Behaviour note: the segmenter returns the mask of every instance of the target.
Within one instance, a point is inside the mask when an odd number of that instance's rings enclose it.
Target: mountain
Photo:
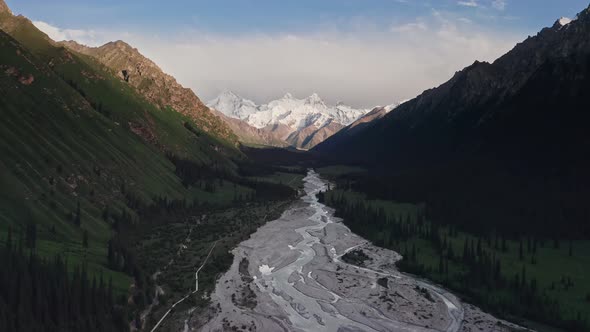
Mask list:
[[[350,137],[356,135],[370,127],[374,124],[380,119],[386,116],[390,112],[396,108],[400,105],[400,103],[384,106],[380,106],[376,107],[368,113],[358,119],[349,125],[343,128],[336,133],[331,137],[332,139],[326,142],[322,146],[323,149],[330,149],[327,147],[331,144],[336,144],[345,137]]]
[[[0,0],[0,14],[2,13],[6,13],[10,15],[12,15],[12,13],[10,9],[4,1],[5,0]]]
[[[289,145],[285,140],[281,138],[283,134],[281,134],[280,130],[274,130],[266,128],[257,128],[250,125],[242,120],[230,117],[212,108],[213,113],[223,120],[239,138],[241,142],[252,145],[266,146],[285,147]]]
[[[588,207],[579,197],[588,197],[590,185],[587,171],[590,159],[590,136],[587,129],[590,101],[587,97],[590,79],[590,12],[587,8],[574,20],[562,19],[515,46],[512,50],[492,63],[478,62],[456,73],[449,81],[434,89],[428,90],[371,125],[371,130],[364,130],[352,135],[336,135],[315,147],[314,151],[335,162],[360,163],[380,170],[379,174],[391,177],[388,192],[395,192],[399,197],[433,201],[445,206],[448,218],[452,209],[463,210],[473,206],[471,215],[458,222],[471,227],[504,227],[520,231],[533,226],[551,233],[551,220],[562,220],[559,232],[590,234],[590,228],[584,216],[588,215]],[[543,215],[542,220],[535,220],[534,215]],[[377,181],[385,182],[383,177]]]
[[[316,93],[304,99],[297,99],[288,93],[282,98],[263,105],[259,105],[232,92],[224,92],[216,98],[210,101],[207,105],[231,118],[242,120],[254,127],[271,133],[289,144],[298,148],[309,149],[368,112],[368,110],[356,109],[339,103],[335,106],[327,105]]]
[[[84,269],[92,278],[104,274],[105,280],[113,279],[113,287],[118,294],[134,295],[129,287],[133,277],[127,274],[138,267],[125,258],[127,271],[107,261],[107,246],[122,227],[141,227],[148,210],[165,204],[194,202],[228,206],[237,191],[244,195],[254,191],[232,181],[244,156],[223,133],[230,130],[206,108],[177,110],[163,105],[182,105],[183,101],[192,100],[187,91],[176,93],[168,80],[170,101],[157,94],[149,98],[143,88],[136,87],[123,79],[96,59],[59,45],[38,29],[26,17],[13,15],[0,0],[0,133],[0,188],[0,238],[4,240],[9,232],[27,238],[27,247],[50,261],[58,254],[68,260],[69,272],[84,261]]]
[[[165,73],[153,62],[144,56],[136,49],[122,41],[110,42],[102,46],[94,48],[81,45],[72,40],[58,43],[78,53],[92,57],[113,71],[116,75],[139,91],[147,100],[161,108],[169,107],[195,120],[203,130],[226,140],[236,142],[237,138],[226,124],[213,114],[200,100],[191,89],[185,88],[178,83],[175,78]]]

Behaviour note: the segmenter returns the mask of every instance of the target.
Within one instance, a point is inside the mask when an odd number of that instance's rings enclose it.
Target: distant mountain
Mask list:
[[[285,147],[289,145],[282,137],[280,130],[275,131],[267,128],[257,128],[250,125],[246,122],[242,120],[230,117],[212,108],[213,113],[223,120],[238,137],[242,143],[260,146],[266,146]]]
[[[291,94],[287,94],[282,98],[263,105],[259,105],[232,92],[224,92],[216,98],[210,101],[207,105],[231,118],[239,119],[256,128],[272,133],[278,138],[295,147],[307,149],[316,145],[365,114],[370,110],[352,108],[340,103],[334,106],[326,104],[316,93],[304,99],[294,98]]]
[[[523,215],[544,215],[543,220],[568,220],[572,229],[583,229],[590,234],[590,227],[583,217],[588,212],[580,198],[589,196],[590,180],[587,170],[590,165],[590,112],[590,100],[587,96],[590,86],[590,13],[587,8],[574,20],[562,19],[516,46],[509,52],[492,63],[478,62],[458,72],[447,82],[437,88],[426,91],[416,98],[403,104],[370,126],[370,130],[363,130],[351,135],[336,135],[315,147],[314,151],[334,161],[364,164],[381,170],[380,174],[403,177],[391,180],[397,190],[407,190],[402,196],[444,202],[447,210],[478,206],[477,213],[463,222],[474,225],[476,221],[490,225],[506,224],[508,228],[526,224]],[[416,181],[404,188],[401,181],[408,184],[410,177]],[[568,211],[568,218],[564,218],[564,211]]]

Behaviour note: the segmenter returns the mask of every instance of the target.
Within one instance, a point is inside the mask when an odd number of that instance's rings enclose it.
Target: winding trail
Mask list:
[[[366,240],[353,233],[333,215],[333,210],[318,202],[316,194],[327,189],[327,184],[312,170],[305,178],[305,194],[298,203],[284,213],[279,219],[266,224],[233,251],[234,261],[230,270],[218,280],[215,291],[211,296],[217,314],[204,326],[200,328],[204,331],[223,331],[233,328],[246,327],[261,331],[427,331],[454,332],[475,329],[485,331],[496,331],[499,320],[470,307],[468,314],[477,313],[477,324],[486,323],[486,329],[479,325],[467,325],[476,319],[466,319],[467,310],[459,299],[444,289],[427,281],[398,272],[393,264],[402,257],[393,251],[375,247]],[[372,259],[362,267],[351,265],[340,260],[342,256],[355,249],[361,249]],[[421,289],[427,290],[432,296],[425,296]],[[255,294],[254,306],[251,294]]]
[[[191,292],[190,292],[185,296],[176,302],[171,306],[157,323],[152,329],[151,332],[153,332],[157,330],[157,329],[162,323],[165,319],[176,306],[184,301],[190,296],[195,293],[198,292],[198,274],[207,262],[210,256],[218,241],[215,241],[211,247],[204,261],[201,266],[197,269],[195,275],[196,281],[195,290]],[[189,235],[190,237],[190,232]]]

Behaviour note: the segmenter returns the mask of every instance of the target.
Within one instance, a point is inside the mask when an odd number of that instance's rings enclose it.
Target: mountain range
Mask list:
[[[303,149],[309,149],[331,136],[343,128],[371,111],[367,109],[358,109],[339,103],[335,105],[330,105],[323,101],[317,93],[303,99],[297,99],[288,93],[281,98],[262,105],[257,104],[232,92],[226,91],[207,103],[209,107],[221,113],[230,119],[242,120],[247,126],[242,124],[242,128],[235,128],[238,122],[234,120],[225,120],[234,128],[234,132],[246,142],[278,146],[283,145],[288,145]],[[261,141],[260,137],[264,137]]]
[[[590,180],[587,170],[590,165],[590,138],[588,131],[590,100],[586,97],[590,82],[590,9],[585,9],[575,20],[561,19],[515,46],[512,50],[492,63],[476,62],[455,74],[449,81],[436,88],[425,91],[416,98],[407,102],[364,129],[343,131],[312,149],[327,160],[362,164],[373,168],[376,174],[386,175],[390,180],[379,177],[375,182],[390,183],[388,191],[395,192],[399,199],[419,199],[442,202],[447,210],[458,209],[466,210],[465,206],[477,206],[472,216],[460,222],[475,228],[474,220],[489,227],[498,227],[502,224],[515,228],[530,225],[522,215],[543,215],[534,227],[542,227],[553,220],[567,220],[572,231],[590,233],[590,228],[585,217],[590,211],[580,198],[589,196]]]

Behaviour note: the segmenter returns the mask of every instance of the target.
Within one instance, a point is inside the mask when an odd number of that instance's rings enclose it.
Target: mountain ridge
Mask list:
[[[242,120],[249,125],[264,131],[269,132],[297,148],[309,149],[321,142],[368,112],[370,110],[355,109],[342,103],[333,106],[325,103],[317,93],[311,95],[303,99],[298,99],[288,92],[281,98],[259,105],[230,91],[224,91],[214,99],[208,102],[207,105],[231,118]],[[280,134],[274,131],[280,127]]]
[[[516,216],[542,214],[546,220],[564,220],[563,211],[569,211],[568,227],[590,235],[590,227],[584,218],[586,209],[580,197],[590,193],[584,188],[590,187],[590,178],[584,170],[590,166],[590,140],[586,126],[590,119],[590,101],[585,97],[590,80],[590,10],[585,8],[573,22],[559,22],[526,39],[492,63],[476,62],[460,71],[441,86],[427,90],[370,125],[370,130],[361,130],[351,135],[335,135],[315,147],[313,151],[330,161],[366,165],[381,177],[374,182],[390,186],[387,190],[403,197],[399,199],[435,201],[448,210],[464,208],[466,200],[479,207],[470,217],[460,221],[465,227],[492,225],[524,232],[527,224]],[[523,212],[524,207],[537,210]],[[549,229],[541,223],[539,229]]]
[[[78,53],[93,57],[101,63],[115,72],[118,77],[133,86],[150,101],[161,108],[171,107],[180,113],[190,117],[202,125],[202,129],[217,135],[235,144],[237,139],[229,127],[209,110],[191,89],[183,87],[174,77],[166,73],[156,64],[124,41],[119,40],[110,42],[98,47],[89,47],[73,41],[64,41],[57,43]]]

